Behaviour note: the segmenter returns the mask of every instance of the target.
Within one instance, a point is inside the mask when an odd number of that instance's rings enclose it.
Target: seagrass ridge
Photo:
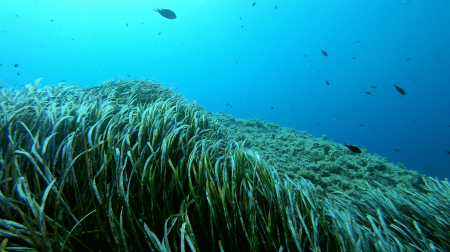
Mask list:
[[[244,147],[245,142],[236,142],[235,134],[211,119],[201,106],[185,98],[170,86],[154,80],[114,78],[96,87],[85,88],[61,84],[39,88],[39,79],[19,90],[1,88],[0,106],[0,251],[285,251],[450,251],[450,182],[423,177],[427,193],[413,192],[406,189],[367,185],[351,195],[341,191],[326,194],[309,181],[301,177],[294,179],[279,173],[255,152]]]

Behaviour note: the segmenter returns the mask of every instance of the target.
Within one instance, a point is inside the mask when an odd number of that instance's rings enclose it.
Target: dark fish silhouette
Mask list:
[[[252,6],[255,6],[257,3],[258,2],[253,2]]]
[[[405,95],[406,94],[405,90],[395,85],[394,85],[396,89],[400,94]]]
[[[130,77],[132,76],[128,75],[126,76]]]
[[[407,58],[406,61],[408,61],[412,58]]]
[[[364,93],[366,93],[366,94],[370,95],[372,93],[368,91]]]
[[[361,126],[365,126],[362,124],[358,125]]]
[[[273,8],[276,9],[277,9],[278,5]]]
[[[162,33],[160,32],[157,34],[160,35]]]
[[[372,88],[376,89],[378,87],[376,86],[369,86]]]
[[[326,80],[326,84],[329,85],[330,85],[329,81]]]
[[[325,51],[321,49],[321,51],[323,54],[323,55],[327,57],[328,55]]]
[[[307,57],[306,53],[304,56],[305,57]]]
[[[156,7],[154,11],[158,12],[160,15],[168,19],[176,19],[176,14],[172,11],[168,9],[158,9]]]
[[[16,68],[20,65],[16,63],[15,65],[14,63],[14,67],[16,67]]]
[[[357,153],[361,153],[361,150],[357,147],[352,145],[348,145],[344,143],[345,148],[346,147],[353,152]]]
[[[271,109],[273,109],[273,106],[271,106]]]
[[[449,155],[450,153],[450,151],[446,150],[445,150]]]
[[[392,149],[397,152],[400,150],[396,149]]]
[[[17,71],[17,75],[20,75],[19,71],[18,73]]]
[[[126,23],[127,28],[128,27],[128,23]]]
[[[360,40],[357,40],[356,43],[360,43]]]
[[[354,57],[352,57],[352,59],[357,59]]]

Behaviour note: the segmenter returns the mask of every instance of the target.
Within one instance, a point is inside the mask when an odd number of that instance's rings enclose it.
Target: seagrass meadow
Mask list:
[[[1,251],[450,251],[450,183],[422,176],[399,165],[389,164],[380,156],[363,153],[357,156],[322,137],[316,140],[303,133],[258,120],[239,121],[226,115],[209,113],[193,101],[188,100],[170,87],[153,80],[115,78],[95,87],[86,88],[61,84],[39,88],[39,80],[18,90],[2,88],[0,96],[0,223]],[[254,136],[264,128],[268,136],[259,140]],[[272,141],[283,140],[288,145],[280,146]],[[285,134],[294,142],[290,146]]]

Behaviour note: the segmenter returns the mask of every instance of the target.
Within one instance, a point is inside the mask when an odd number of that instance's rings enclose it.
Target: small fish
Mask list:
[[[399,152],[399,150],[397,149],[393,149],[394,151]]]
[[[132,76],[128,75],[126,76],[130,77]]]
[[[357,147],[352,145],[348,145],[344,143],[345,148],[346,147],[353,152],[357,153],[361,153],[361,150]]]
[[[369,86],[372,88],[376,89],[378,87],[376,86]]]
[[[278,5],[273,8],[276,9],[277,9]]]
[[[160,32],[157,34],[160,35],[162,33]]]
[[[61,80],[61,82],[65,82],[65,80]]]
[[[305,57],[307,57],[306,53],[304,56]]]
[[[364,93],[366,93],[366,94],[370,95],[372,93],[368,91]]]
[[[53,20],[49,20],[52,22],[53,22]]]
[[[412,58],[407,58],[406,61],[408,61]]]
[[[14,67],[16,67],[16,68],[20,65],[16,63],[15,65],[14,63]]]
[[[354,57],[352,57],[352,59],[357,59]]]
[[[241,19],[243,18],[239,17],[240,20],[243,20]]]
[[[358,126],[362,126],[361,127],[365,125],[361,124]]]
[[[446,150],[445,150],[449,155],[450,153],[450,151]]]
[[[326,85],[330,85],[329,81],[325,80],[326,84]]]
[[[273,109],[273,106],[271,106],[271,109]]]
[[[14,16],[19,17],[17,14]]]
[[[20,75],[19,71],[18,73],[17,71],[17,75]]]
[[[241,26],[242,29],[244,26]]]
[[[235,59],[236,64],[237,62],[237,60]]]
[[[127,28],[128,27],[128,23],[126,23]]]
[[[325,51],[321,49],[321,51],[323,54],[323,55],[327,57],[328,55],[326,51],[325,53]]]
[[[166,9],[158,9],[156,7],[154,11],[158,12],[160,15],[168,19],[176,19],[176,15],[172,10]]]
[[[1,64],[0,64],[1,67],[3,65]]]
[[[405,90],[395,85],[394,85],[396,89],[400,94],[405,95],[406,94]]]
[[[258,2],[253,2],[252,6],[255,6],[257,3]]]
[[[357,40],[356,43],[360,43],[360,40]]]

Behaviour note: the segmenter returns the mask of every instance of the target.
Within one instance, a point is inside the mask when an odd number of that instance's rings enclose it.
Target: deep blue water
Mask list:
[[[450,143],[450,14],[450,2],[443,0],[414,0],[408,6],[397,0],[336,0],[265,1],[254,0],[112,1],[75,1],[25,0],[21,1],[1,1],[0,9],[0,82],[19,87],[42,77],[44,85],[53,85],[63,80],[73,85],[97,85],[115,76],[145,77],[175,84],[181,92],[212,112],[222,111],[245,119],[262,118],[318,136],[327,135],[329,140],[340,143],[354,144],[385,157],[391,162],[401,162],[409,168],[431,176],[450,177]],[[153,11],[154,7],[173,10],[178,17],[174,20],[167,19]],[[403,88],[407,95],[402,95],[395,89],[394,84]],[[328,53],[328,58],[322,54],[321,48]]]

